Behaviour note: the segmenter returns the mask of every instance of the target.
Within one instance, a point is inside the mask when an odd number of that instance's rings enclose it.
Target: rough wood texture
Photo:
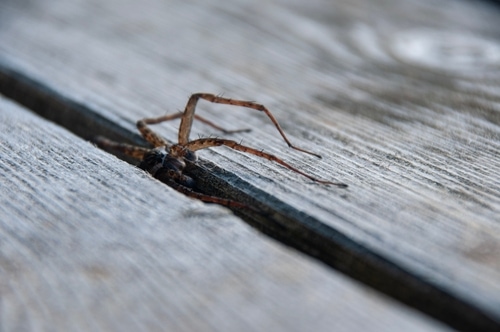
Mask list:
[[[232,184],[291,221],[281,226],[294,238],[287,239],[343,271],[459,327],[499,328],[500,321],[500,226],[498,218],[500,210],[499,111],[500,11],[486,3],[459,1],[309,1],[213,2],[193,1],[70,1],[48,0],[35,2],[10,2],[0,5],[0,58],[2,90],[23,75],[55,91],[57,95],[82,105],[132,132],[136,119],[181,109],[192,91],[223,92],[226,96],[260,101],[272,110],[294,142],[324,155],[321,161],[287,149],[268,120],[256,112],[202,104],[203,113],[227,127],[252,127],[254,132],[235,137],[245,143],[285,157],[287,161],[320,177],[350,183],[348,191],[315,185],[294,174],[264,160],[222,149],[201,154],[227,171]],[[162,134],[175,139],[176,126],[162,126]],[[207,133],[207,127],[196,126],[197,132]],[[29,103],[29,96],[20,96],[16,97]],[[297,229],[308,235],[301,239]],[[271,218],[266,227],[276,225]]]
[[[0,98],[0,216],[0,330],[5,331],[95,331],[104,330],[127,331],[148,330],[171,331],[302,331],[310,329],[322,331],[341,330],[349,331],[388,330],[420,331],[447,330],[443,326],[329,270],[308,258],[293,252],[264,237],[243,223],[228,211],[218,206],[208,206],[180,195],[137,169],[101,151],[66,131]]]

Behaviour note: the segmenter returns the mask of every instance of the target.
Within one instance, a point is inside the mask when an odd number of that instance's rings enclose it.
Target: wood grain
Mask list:
[[[228,172],[217,175],[281,216],[261,221],[264,228],[284,227],[283,240],[298,246],[351,275],[458,327],[470,326],[497,329],[500,323],[500,225],[499,98],[500,29],[498,8],[486,3],[458,1],[367,1],[345,2],[316,1],[209,2],[180,2],[66,1],[48,0],[38,3],[11,2],[1,5],[3,14],[0,32],[1,83],[12,77],[26,76],[71,101],[80,104],[133,133],[136,119],[181,110],[191,92],[204,91],[261,102],[272,110],[293,142],[324,155],[321,161],[287,149],[267,118],[255,112],[201,104],[202,113],[226,127],[251,127],[254,132],[234,137],[244,143],[284,157],[288,162],[319,177],[350,183],[348,191],[315,185],[303,178],[266,161],[225,149],[202,152],[202,156]],[[176,138],[176,126],[162,126],[160,130],[168,138]],[[210,134],[209,129],[197,124],[195,133]]]
[[[249,331],[280,330],[302,331],[309,328],[322,331],[334,329],[354,331],[377,330],[442,331],[447,329],[439,324],[331,271],[306,257],[291,251],[259,234],[223,208],[184,197],[138,170],[83,141],[65,130],[34,115],[0,98],[0,216],[0,330],[5,331],[34,330],[58,331],[101,330]]]

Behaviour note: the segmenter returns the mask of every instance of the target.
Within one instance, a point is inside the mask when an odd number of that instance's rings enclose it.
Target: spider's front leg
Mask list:
[[[188,143],[194,115],[197,103],[199,99],[203,99],[213,103],[239,106],[249,108],[259,111],[264,112],[274,125],[289,147],[302,152],[313,155],[321,159],[321,155],[296,146],[291,143],[276,119],[268,109],[264,105],[249,101],[239,100],[227,98],[206,93],[197,93],[192,95],[188,101],[183,114],[179,130],[179,144],[184,144]]]
[[[150,149],[145,148],[124,143],[115,142],[101,136],[94,137],[94,142],[101,148],[107,150],[111,150],[116,151],[123,154],[139,160],[143,159],[143,158]]]
[[[220,146],[226,146],[232,149],[252,154],[257,156],[277,163],[291,170],[308,178],[313,181],[324,184],[333,185],[342,188],[348,188],[347,184],[322,180],[314,177],[292,166],[281,159],[271,154],[243,145],[231,140],[214,138],[202,138],[190,142],[183,146],[177,145],[172,146],[172,150],[182,149],[186,149],[190,151],[195,151],[211,147]]]

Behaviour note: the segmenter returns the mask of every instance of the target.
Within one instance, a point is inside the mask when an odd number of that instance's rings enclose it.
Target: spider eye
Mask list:
[[[189,161],[193,162],[197,160],[197,156],[195,152],[190,150],[186,150],[186,151],[184,155],[184,159],[188,160]]]

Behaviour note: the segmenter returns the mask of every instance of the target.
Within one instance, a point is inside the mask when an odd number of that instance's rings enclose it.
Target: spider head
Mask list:
[[[182,173],[186,165],[185,159],[192,160],[194,155],[194,152],[187,150],[192,153],[186,157],[186,155],[182,156],[173,153],[169,148],[163,147],[158,147],[147,152],[139,165],[140,168],[146,171],[156,178],[167,183],[174,181],[185,187],[192,188],[195,186],[195,181],[190,177]]]

